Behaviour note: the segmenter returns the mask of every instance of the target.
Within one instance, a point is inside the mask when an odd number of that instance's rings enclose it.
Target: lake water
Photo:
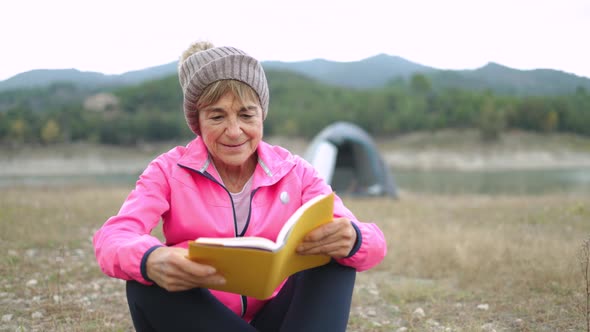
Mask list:
[[[394,177],[399,189],[416,192],[454,194],[465,193],[500,194],[539,194],[557,192],[590,193],[590,168],[579,168],[575,169],[520,170],[482,171],[468,171],[436,170],[429,171],[403,170],[393,171]]]
[[[446,194],[470,193],[491,194],[539,194],[557,192],[590,193],[590,168],[572,169],[526,170],[490,171],[472,171],[432,170],[428,171],[410,170],[393,170],[394,179],[399,190],[403,191]],[[0,176],[0,188],[12,186],[60,186],[79,185],[126,186],[132,188],[139,174],[99,174],[95,175],[47,176]]]

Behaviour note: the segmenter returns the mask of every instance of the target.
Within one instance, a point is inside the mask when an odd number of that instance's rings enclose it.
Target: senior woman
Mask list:
[[[333,258],[329,264],[297,273],[287,279],[269,300],[260,300],[236,294],[206,289],[201,285],[226,282],[214,267],[194,262],[186,258],[188,241],[201,237],[260,236],[275,240],[279,229],[294,211],[304,203],[318,195],[332,192],[331,188],[306,161],[280,147],[263,142],[263,122],[268,113],[269,91],[265,74],[259,62],[242,51],[232,47],[216,47],[206,42],[197,42],[184,52],[179,62],[179,77],[184,99],[183,104],[186,121],[197,137],[184,147],[176,147],[158,157],[149,164],[116,215],[108,219],[95,235],[93,241],[98,262],[103,272],[112,277],[127,280],[127,298],[134,327],[139,331],[345,331],[347,324],[356,272],[369,269],[379,263],[387,253],[383,234],[374,223],[359,222],[339,197],[335,197],[333,221],[310,232],[298,247],[299,255],[326,254]],[[150,234],[162,219],[165,244]]]

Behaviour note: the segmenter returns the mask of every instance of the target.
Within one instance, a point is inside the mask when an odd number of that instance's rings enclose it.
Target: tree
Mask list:
[[[484,141],[494,141],[499,139],[501,133],[505,127],[505,117],[502,111],[497,109],[492,98],[488,97],[485,101],[480,112],[479,124],[479,128],[481,137]]]
[[[425,75],[421,74],[415,74],[411,76],[411,81],[410,83],[412,91],[417,94],[426,95],[430,94],[432,90],[432,86],[430,81]]]
[[[558,115],[556,111],[554,110],[550,110],[545,116],[544,121],[542,124],[542,128],[544,132],[553,132],[558,128],[559,122]]]
[[[25,140],[27,129],[26,123],[20,118],[18,118],[13,120],[10,126],[9,133],[9,139],[11,139],[16,142],[23,143]]]
[[[9,128],[8,117],[2,112],[0,112],[0,141],[4,140],[7,136],[9,132]]]
[[[53,119],[49,119],[45,124],[41,130],[41,141],[46,144],[54,143],[57,142],[60,137],[60,129],[58,123]]]

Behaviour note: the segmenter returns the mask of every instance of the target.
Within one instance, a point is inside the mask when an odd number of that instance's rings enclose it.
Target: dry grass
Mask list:
[[[579,248],[590,232],[590,196],[557,195],[504,197],[468,195],[462,196],[435,196],[404,193],[399,201],[380,199],[346,199],[349,206],[363,220],[375,220],[386,234],[390,253],[376,269],[358,274],[349,331],[394,331],[405,328],[409,331],[579,331],[586,329],[583,309],[585,285],[579,266]],[[91,236],[107,217],[116,213],[129,188],[69,188],[3,188],[0,197],[0,331],[132,331],[125,300],[123,282],[103,276],[96,265],[91,244]],[[419,307],[425,316],[414,313]]]
[[[399,202],[389,204],[385,201],[351,201],[349,205],[365,220],[377,219],[387,237],[390,251],[384,262],[375,271],[360,275],[361,284],[357,289],[356,305],[363,308],[372,293],[363,293],[367,282],[378,291],[376,305],[389,310],[389,324],[366,330],[391,331],[393,323],[417,331],[442,330],[480,331],[484,325],[499,331],[581,331],[585,322],[581,311],[583,280],[579,265],[579,248],[590,232],[590,196],[551,195],[534,197],[448,196],[434,196],[405,194]],[[421,307],[427,315],[422,319],[413,318],[412,312]],[[369,319],[361,319],[358,326],[361,331]],[[479,305],[486,305],[488,310],[478,309]],[[358,317],[364,317],[359,310]]]

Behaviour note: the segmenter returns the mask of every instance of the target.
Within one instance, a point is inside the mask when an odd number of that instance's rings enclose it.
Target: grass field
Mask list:
[[[347,203],[360,219],[376,221],[387,236],[389,252],[382,264],[358,275],[349,327],[352,331],[586,331],[586,321],[584,314],[586,299],[585,281],[581,271],[581,244],[590,236],[590,197],[561,194],[538,196],[443,196],[402,193],[401,200],[345,198]],[[0,197],[0,331],[132,331],[124,294],[124,282],[108,278],[100,272],[95,261],[91,241],[94,231],[111,215],[117,212],[129,188],[95,187],[55,187],[51,188],[1,188]]]

